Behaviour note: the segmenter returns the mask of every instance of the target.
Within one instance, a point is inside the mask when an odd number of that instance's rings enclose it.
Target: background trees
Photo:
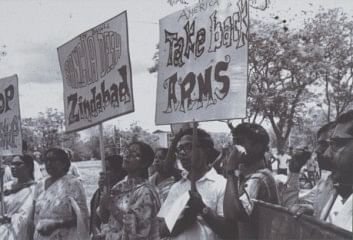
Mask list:
[[[76,161],[92,159],[100,159],[99,134],[98,129],[93,127],[88,130],[88,137],[82,139],[78,132],[66,133],[64,131],[64,114],[56,109],[48,108],[45,113],[40,112],[36,118],[26,118],[22,119],[22,129],[23,139],[27,141],[30,152],[38,151],[43,152],[51,147],[57,147],[68,148],[74,151],[73,161]],[[152,134],[142,128],[135,122],[131,124],[129,129],[123,130],[117,129],[115,126],[106,124],[104,130],[104,143],[106,156],[112,154],[121,154],[131,141],[143,141],[149,144],[154,148],[158,147],[158,136]]]

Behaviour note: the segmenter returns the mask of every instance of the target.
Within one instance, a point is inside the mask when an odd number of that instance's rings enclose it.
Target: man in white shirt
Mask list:
[[[338,195],[331,208],[329,206],[329,215],[326,221],[352,232],[352,203],[353,175],[353,109],[341,115],[337,120],[337,124],[329,141],[329,147],[325,152],[324,156],[332,160],[331,163],[333,171],[332,176],[333,183]]]
[[[287,191],[292,192],[289,196],[288,201],[285,203],[287,207],[293,206],[289,209],[296,214],[309,213],[313,214],[315,218],[329,222],[347,230],[352,232],[352,199],[353,177],[353,109],[339,117],[335,124],[331,125],[331,129],[326,127],[326,137],[329,138],[328,144],[325,149],[324,154],[318,155],[319,163],[320,168],[325,168],[328,170],[332,170],[332,174],[325,178],[323,177],[313,189],[305,197],[297,198],[298,194],[292,194],[299,188],[295,177],[290,178]],[[318,140],[319,144],[323,139],[322,132]],[[332,130],[332,125],[335,128]]]
[[[161,216],[170,210],[180,196],[189,194],[190,198],[184,211],[171,230],[166,229],[166,224],[161,223],[163,226],[162,237],[170,236],[174,239],[181,240],[201,239],[206,240],[214,240],[236,236],[236,229],[235,224],[231,221],[226,220],[223,216],[223,203],[226,180],[216,172],[214,168],[210,168],[208,163],[212,161],[210,152],[214,151],[213,146],[213,142],[209,134],[202,130],[197,128],[198,142],[196,150],[198,153],[198,157],[194,164],[191,163],[192,155],[192,129],[187,129],[183,134],[177,148],[177,154],[184,169],[189,172],[192,171],[195,176],[197,192],[190,191],[191,185],[191,174],[185,176],[172,186],[170,190],[167,198],[163,204],[159,215],[166,221],[166,216]]]

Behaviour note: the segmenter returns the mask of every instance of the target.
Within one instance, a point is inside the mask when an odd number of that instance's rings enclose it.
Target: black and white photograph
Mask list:
[[[353,0],[41,0],[0,0],[0,240],[311,240],[320,239],[351,240],[353,233]]]

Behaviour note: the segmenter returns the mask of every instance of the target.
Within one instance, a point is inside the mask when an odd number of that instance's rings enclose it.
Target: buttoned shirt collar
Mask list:
[[[204,174],[201,178],[196,181],[196,182],[200,182],[208,180],[212,181],[216,181],[217,180],[218,174],[214,168],[212,167],[211,169]],[[185,170],[183,171],[182,172],[182,179],[185,181],[190,179],[187,178],[189,173]]]

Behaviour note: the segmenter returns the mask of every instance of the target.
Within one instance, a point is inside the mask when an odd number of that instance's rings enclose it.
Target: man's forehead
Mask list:
[[[351,121],[352,122],[341,123],[337,124],[333,132],[332,137],[333,138],[349,138],[353,137],[350,133],[353,127],[353,122]]]
[[[180,145],[187,144],[188,143],[192,143],[192,136],[190,135],[185,135],[180,139],[179,144]]]

